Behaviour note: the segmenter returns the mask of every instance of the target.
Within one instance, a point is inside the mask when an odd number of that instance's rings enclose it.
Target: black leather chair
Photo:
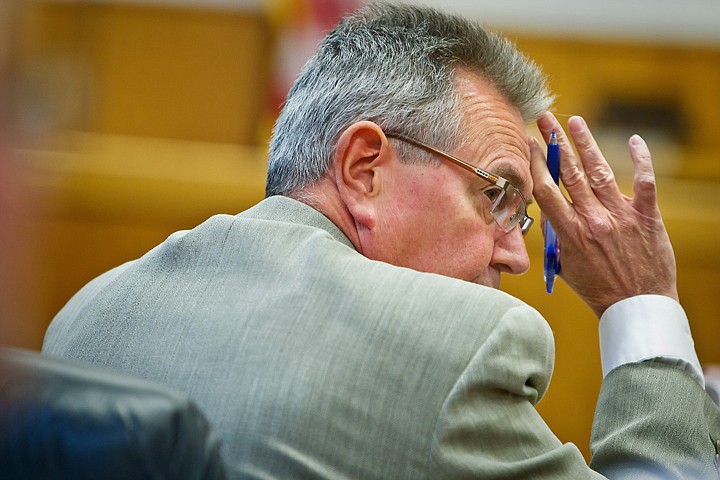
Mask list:
[[[154,479],[221,480],[226,477],[219,452],[219,441],[212,433],[204,416],[185,394],[151,382],[86,365],[43,356],[39,353],[9,348],[0,348],[0,478],[5,480],[24,479],[104,479]]]

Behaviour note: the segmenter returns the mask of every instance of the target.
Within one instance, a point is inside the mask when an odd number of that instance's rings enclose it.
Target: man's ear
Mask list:
[[[374,227],[376,219],[376,201],[383,188],[383,175],[387,174],[384,168],[393,155],[386,136],[378,125],[369,121],[362,121],[353,124],[344,131],[339,137],[333,159],[336,183],[341,198],[356,222],[369,229]]]

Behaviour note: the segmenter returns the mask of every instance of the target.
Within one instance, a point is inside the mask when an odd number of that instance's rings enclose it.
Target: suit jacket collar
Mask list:
[[[242,214],[244,216],[305,225],[321,229],[327,232],[336,240],[355,250],[355,247],[346,235],[329,219],[319,211],[306,204],[288,197],[278,195],[267,198]]]

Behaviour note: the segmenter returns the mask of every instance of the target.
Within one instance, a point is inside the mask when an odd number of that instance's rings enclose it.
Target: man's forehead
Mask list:
[[[476,158],[477,165],[505,178],[515,184],[515,180],[521,184],[528,182],[526,176],[529,171],[529,150],[526,127],[517,109],[499,97],[490,95],[485,97],[479,96],[474,97],[475,104],[466,104],[461,131],[461,150],[466,150],[467,154]]]

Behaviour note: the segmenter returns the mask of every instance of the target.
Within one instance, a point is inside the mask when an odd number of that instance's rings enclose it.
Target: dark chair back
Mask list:
[[[185,394],[148,381],[82,364],[43,356],[39,353],[9,348],[0,348],[0,478],[7,480],[22,479],[109,479],[152,479],[223,480],[225,475],[219,452],[219,441],[214,437],[204,416]]]

